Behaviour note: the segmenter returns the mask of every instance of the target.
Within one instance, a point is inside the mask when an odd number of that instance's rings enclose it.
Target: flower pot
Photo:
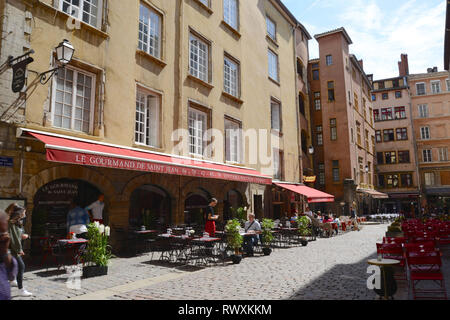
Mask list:
[[[235,264],[240,264],[241,260],[242,260],[242,256],[240,255],[233,255],[232,254],[231,259],[234,265]]]
[[[302,246],[306,247],[308,245],[308,241],[306,240],[302,240],[300,241]]]
[[[271,254],[272,250],[271,248],[266,247],[262,249],[264,256],[269,256]]]
[[[83,267],[83,278],[89,278],[107,275],[108,271],[108,267],[106,266],[86,266],[88,267]]]

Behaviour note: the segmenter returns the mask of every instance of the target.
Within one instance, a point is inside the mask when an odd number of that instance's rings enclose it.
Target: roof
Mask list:
[[[349,44],[353,44],[353,43],[350,37],[344,27],[343,27],[336,29],[319,34],[318,34],[314,36],[316,40],[323,37],[334,34],[341,33],[343,34],[348,43]]]
[[[354,65],[356,65],[356,66],[360,72],[361,73],[371,89],[373,86],[367,75],[361,66],[357,58],[354,54],[350,54],[350,58]]]
[[[446,71],[441,71],[439,72],[424,73],[416,74],[410,74],[408,77],[408,79],[414,80],[425,79],[440,78],[445,77],[449,77],[449,73]]]
[[[281,0],[271,0],[274,2],[283,10],[296,25],[298,27],[305,33],[309,41],[310,39],[311,41],[312,37],[303,24],[300,23],[297,19],[291,12],[282,2]]]

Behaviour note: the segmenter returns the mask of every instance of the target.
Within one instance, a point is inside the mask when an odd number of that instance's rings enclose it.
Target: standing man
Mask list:
[[[72,200],[72,209],[68,212],[67,219],[67,228],[69,233],[72,232],[81,238],[86,238],[88,230],[87,226],[90,222],[89,215],[86,210],[80,207],[79,199],[76,198]]]
[[[103,215],[104,205],[105,207],[104,200],[104,195],[100,194],[97,201],[93,202],[93,203],[84,209],[88,212],[91,212],[90,216],[93,221],[96,222],[96,221],[100,223],[100,224],[104,224]]]
[[[214,214],[214,209],[217,205],[218,204],[218,200],[214,198],[212,198],[207,208],[206,209],[205,216],[206,220],[205,225],[205,232],[206,232],[212,237],[214,237],[216,232],[216,222],[219,218],[219,216]]]

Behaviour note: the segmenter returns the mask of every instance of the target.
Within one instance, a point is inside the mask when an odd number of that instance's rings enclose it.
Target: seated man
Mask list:
[[[261,230],[261,225],[255,220],[255,216],[252,212],[249,215],[249,221],[246,222],[244,228],[246,233],[252,234],[250,235],[246,235],[244,238],[244,249],[248,256],[252,256],[254,255],[254,251],[253,247],[258,244],[258,233],[261,233],[262,229]]]

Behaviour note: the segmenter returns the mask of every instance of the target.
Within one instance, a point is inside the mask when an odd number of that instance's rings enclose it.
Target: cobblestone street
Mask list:
[[[249,299],[321,299],[330,300],[353,299],[375,299],[376,295],[366,287],[367,259],[376,257],[376,242],[381,241],[387,225],[364,226],[362,232],[352,232],[329,239],[319,239],[305,247],[296,247],[288,249],[278,249],[270,256],[245,259],[238,265],[217,266],[204,269],[192,268],[176,268],[149,261],[151,256],[145,255],[134,258],[113,259],[107,276],[89,279],[81,279],[80,290],[67,288],[68,273],[54,269],[30,271],[26,273],[24,282],[27,289],[36,295],[31,298],[17,298],[17,289],[13,288],[13,299],[66,299],[70,298],[83,299],[171,299],[208,300]]]

